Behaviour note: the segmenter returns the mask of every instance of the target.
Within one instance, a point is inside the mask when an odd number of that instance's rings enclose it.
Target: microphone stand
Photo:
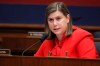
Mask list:
[[[48,36],[48,34],[44,33],[46,34],[43,34],[42,38],[41,38],[36,42],[32,44],[32,45],[27,48],[22,52],[22,56],[23,56],[25,52],[33,46],[40,42],[43,42]]]
[[[22,56],[24,56],[24,53],[33,46],[40,42],[42,40],[40,40],[36,42],[27,48],[22,52]]]

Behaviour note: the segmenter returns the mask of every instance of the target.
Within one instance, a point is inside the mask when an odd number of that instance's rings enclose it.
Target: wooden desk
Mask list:
[[[100,66],[100,59],[84,59],[72,58],[58,57],[40,57],[26,56],[0,56],[0,66],[56,66],[54,65],[59,66]]]

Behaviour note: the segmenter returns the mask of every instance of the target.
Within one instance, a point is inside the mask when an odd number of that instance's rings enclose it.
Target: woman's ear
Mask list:
[[[66,17],[67,19],[67,23],[69,23],[70,17],[70,15],[68,13]]]

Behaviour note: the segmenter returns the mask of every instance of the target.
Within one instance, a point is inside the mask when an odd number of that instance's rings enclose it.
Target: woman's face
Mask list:
[[[54,12],[49,15],[47,21],[48,19],[48,24],[50,29],[54,34],[59,35],[63,35],[65,32],[67,28],[67,24],[69,21],[69,15],[65,15],[67,16],[63,15],[63,13],[59,11],[56,11]]]

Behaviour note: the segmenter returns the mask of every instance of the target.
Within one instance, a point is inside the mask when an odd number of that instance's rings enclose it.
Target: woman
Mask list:
[[[93,38],[92,34],[82,29],[75,26],[72,26],[72,21],[71,16],[68,10],[64,4],[65,3],[59,2],[55,2],[51,4],[47,7],[46,14],[46,25],[45,23],[46,29],[46,34],[47,32],[49,36],[48,37],[42,44],[37,52],[34,56],[49,56],[47,55],[52,56],[64,56],[64,58],[67,54],[68,57],[75,58],[96,58],[96,49],[94,45]]]

